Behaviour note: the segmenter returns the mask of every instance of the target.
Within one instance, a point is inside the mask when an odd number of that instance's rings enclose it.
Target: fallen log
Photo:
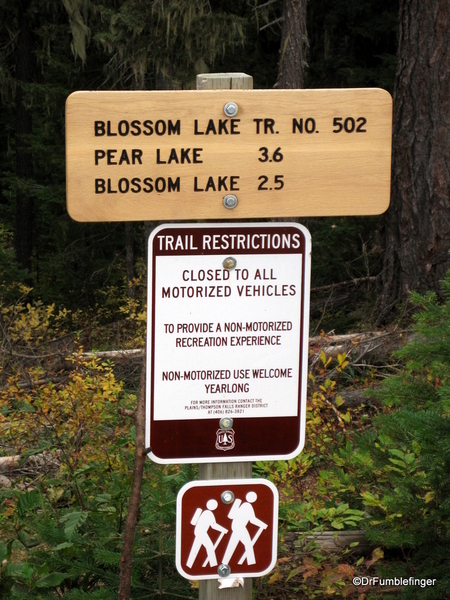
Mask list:
[[[10,473],[14,471],[29,472],[34,472],[42,470],[56,469],[60,467],[60,462],[58,456],[58,452],[54,453],[47,452],[26,457],[24,461],[20,464],[23,457],[20,455],[0,457],[0,472],[8,472]]]
[[[0,472],[10,471],[15,469],[19,467],[19,465],[20,455],[18,455],[14,456],[0,457]]]
[[[290,532],[285,535],[284,540],[287,547],[294,552],[300,549],[308,541],[314,540],[317,546],[325,552],[339,552],[348,547],[353,543],[357,542],[359,544],[351,549],[357,554],[370,554],[373,548],[367,539],[365,531],[361,530],[350,530],[348,531],[332,531],[314,532],[310,534],[299,532]]]
[[[128,349],[124,350],[101,351],[91,352],[85,352],[79,355],[73,353],[73,356],[77,356],[81,358],[117,359],[140,358],[144,357],[145,353],[145,349]]]

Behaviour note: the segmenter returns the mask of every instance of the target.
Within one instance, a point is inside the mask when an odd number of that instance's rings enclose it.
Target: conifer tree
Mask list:
[[[107,70],[111,85],[119,89],[146,89],[195,87],[195,74],[209,70],[215,59],[223,56],[225,50],[244,43],[244,19],[228,10],[213,8],[211,3],[203,0],[173,0],[169,2],[161,0],[134,0],[122,3],[116,8],[104,11],[104,18],[109,17],[109,29],[97,34],[96,39],[100,41],[111,56]],[[165,83],[161,87],[161,79]]]
[[[357,451],[348,456],[348,463],[357,468],[354,472],[366,510],[370,513],[368,537],[375,543],[388,548],[400,548],[406,558],[404,562],[385,569],[383,574],[392,577],[400,576],[436,579],[435,585],[425,588],[409,587],[404,590],[404,598],[444,598],[450,587],[450,444],[450,270],[441,286],[445,302],[440,304],[434,291],[425,295],[413,294],[411,299],[422,309],[416,316],[416,340],[397,353],[397,357],[407,360],[401,373],[386,380],[379,395],[384,405],[384,412],[374,420],[374,431],[361,438]]]

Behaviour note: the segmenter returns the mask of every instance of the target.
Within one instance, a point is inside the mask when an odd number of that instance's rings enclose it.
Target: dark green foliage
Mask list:
[[[324,218],[306,219],[301,221],[311,233],[313,246],[312,257],[312,287],[335,283],[367,276],[376,273],[379,267],[377,253],[373,250],[376,238],[377,217],[362,217],[356,218],[337,217],[333,218]]]
[[[375,544],[394,549],[400,548],[405,559],[400,565],[384,566],[383,574],[387,576],[412,576],[437,579],[436,585],[425,589],[405,588],[403,598],[442,598],[450,588],[450,574],[448,567],[450,560],[450,306],[450,271],[443,285],[444,303],[440,304],[433,292],[423,296],[414,293],[411,298],[421,309],[416,318],[417,340],[396,353],[397,357],[406,360],[406,365],[400,374],[387,379],[378,395],[385,407],[383,413],[374,419],[374,429],[360,439],[356,448],[345,456],[343,452],[337,462],[344,465],[344,471],[351,473],[355,489],[361,490],[361,497],[368,514],[368,536]]]
[[[109,29],[97,32],[96,37],[112,57],[107,66],[108,75],[113,85],[121,89],[153,89],[160,87],[163,79],[165,88],[195,87],[195,75],[208,69],[217,57],[223,56],[226,50],[242,44],[244,40],[242,17],[235,15],[229,7],[222,9],[199,0],[174,0],[167,2],[156,0],[150,3],[145,0],[132,0],[102,11],[105,18],[109,20]]]
[[[123,530],[132,478],[110,472],[98,463],[73,474],[86,505],[82,508],[62,492],[60,479],[47,480],[41,489],[21,494],[17,504],[17,547],[27,548],[29,552],[27,562],[9,564],[0,576],[0,588],[9,593],[3,598],[20,599],[31,598],[48,599],[62,597],[69,599],[112,599],[117,597]],[[135,599],[163,596],[169,598],[195,598],[188,583],[177,575],[174,564],[175,546],[175,507],[177,490],[195,475],[190,466],[180,471],[169,471],[149,461],[146,466],[142,490],[141,515],[135,538],[131,597]],[[0,546],[0,559],[3,551],[6,557],[6,546]]]
[[[256,6],[263,3],[259,1],[245,2],[238,0],[231,2],[222,0],[213,4],[221,6],[223,10],[229,10],[243,19],[243,28],[245,43],[228,49],[224,56],[218,56],[211,71],[216,72],[243,72],[253,76],[253,89],[265,89],[273,87],[277,79],[281,28],[279,24],[267,28],[263,26],[279,15],[282,4],[281,0],[265,9],[259,10]]]
[[[308,7],[308,32],[310,48],[306,87],[381,87],[392,92],[394,79],[397,45],[398,15],[398,0],[348,0],[344,1],[328,0],[310,0]]]
[[[15,260],[12,239],[12,234],[0,225],[0,297],[2,301],[6,303],[14,301],[23,294],[23,288],[20,284],[26,280],[27,274],[25,270],[19,268]]]

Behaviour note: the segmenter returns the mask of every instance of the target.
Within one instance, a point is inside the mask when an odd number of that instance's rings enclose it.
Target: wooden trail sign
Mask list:
[[[223,219],[381,214],[388,208],[390,188],[392,98],[385,90],[377,89],[286,90],[229,90],[188,91],[76,92],[68,97],[66,109],[67,208],[71,217],[78,221],[99,222],[103,221]],[[231,209],[224,206],[224,198],[230,195],[236,197],[237,205]]]

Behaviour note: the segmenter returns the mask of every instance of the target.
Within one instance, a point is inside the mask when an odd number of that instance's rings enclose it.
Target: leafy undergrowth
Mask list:
[[[133,465],[134,430],[130,419],[137,399],[129,384],[119,380],[113,362],[84,357],[81,342],[90,342],[97,349],[142,347],[145,316],[142,300],[124,300],[118,304],[122,325],[104,325],[106,317],[95,319],[37,303],[2,306],[2,343],[0,383],[0,455],[20,456],[11,476],[12,487],[0,490],[0,593],[6,598],[114,598],[117,594],[121,546]],[[376,597],[377,590],[364,584],[364,577],[374,576],[377,568],[393,561],[402,562],[402,557],[384,558],[381,541],[368,548],[356,540],[333,552],[323,550],[318,533],[364,530],[373,520],[373,512],[383,507],[372,481],[367,487],[358,480],[358,472],[374,472],[368,454],[354,451],[355,436],[370,429],[374,416],[392,411],[375,401],[364,401],[364,390],[374,385],[374,374],[369,368],[355,373],[344,351],[331,358],[319,344],[313,351],[307,412],[306,447],[296,459],[274,463],[256,462],[254,474],[274,481],[280,493],[280,545],[277,569],[257,582],[256,598],[292,599],[348,598],[362,600]],[[146,465],[139,529],[136,537],[132,597],[196,598],[195,584],[184,581],[174,570],[174,533],[176,494],[182,484],[196,477],[194,466],[163,468],[150,462]],[[407,470],[412,464],[411,454],[390,446],[387,451],[395,462],[387,466]],[[345,400],[348,390],[362,392],[355,406]],[[361,585],[352,585],[353,577],[361,577]]]
[[[309,375],[309,389],[306,422],[305,448],[299,456],[291,460],[272,463],[257,462],[254,469],[260,476],[269,478],[277,485],[280,495],[280,525],[279,558],[275,571],[258,581],[256,597],[280,599],[349,598],[363,600],[367,597],[367,587],[353,584],[353,577],[369,577],[375,575],[375,564],[384,558],[383,550],[379,547],[367,548],[367,539],[363,550],[355,537],[346,545],[331,551],[323,548],[321,541],[327,531],[338,541],[338,533],[344,531],[360,532],[365,526],[367,517],[362,502],[355,502],[355,487],[349,482],[339,480],[333,469],[339,461],[339,451],[348,445],[353,434],[367,428],[372,417],[379,409],[377,404],[364,402],[364,389],[373,385],[373,378],[369,372],[358,380],[362,401],[355,407],[348,407],[343,397],[342,375],[350,363],[344,352],[335,358],[328,356],[319,346],[316,351],[319,359],[310,361],[317,366]],[[335,378],[327,377],[331,372]],[[353,382],[345,378],[346,384]]]
[[[115,376],[114,363],[84,356],[81,340],[86,341],[86,330],[92,338],[106,328],[89,320],[89,316],[58,310],[53,306],[18,303],[1,307],[0,456],[10,456],[12,461],[1,474],[11,485],[0,489],[0,598],[100,598],[104,600],[117,597],[122,541],[133,472],[135,433],[132,417],[136,406],[136,393]],[[195,478],[195,467],[161,467],[147,461],[142,489],[141,514],[135,541],[132,592],[132,598],[146,598],[150,595],[193,599],[197,593],[176,572],[174,562],[174,532],[176,496],[178,489],[187,481]],[[124,301],[123,312],[127,330],[130,345],[137,347],[142,333],[142,314],[136,301]],[[81,330],[72,334],[74,321]]]

